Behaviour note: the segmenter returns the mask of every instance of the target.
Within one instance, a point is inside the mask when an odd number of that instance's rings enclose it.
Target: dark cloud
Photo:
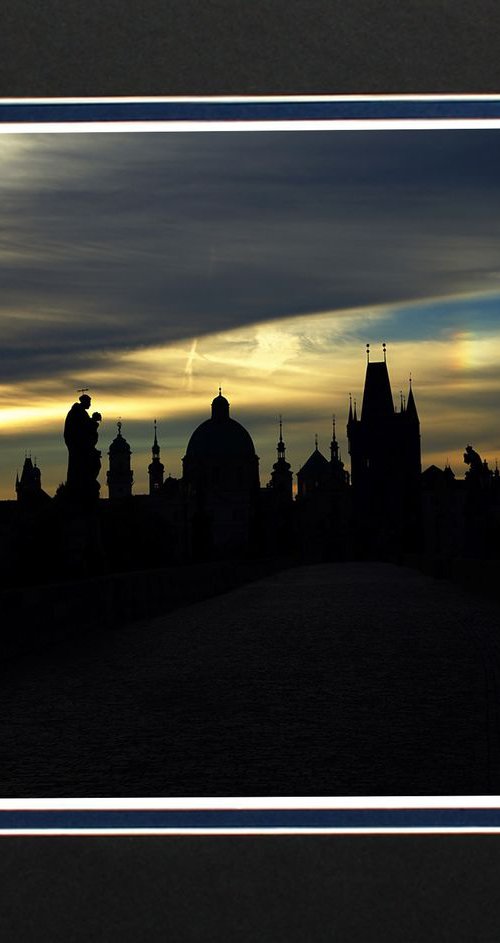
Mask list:
[[[48,135],[19,136],[5,147],[0,216],[0,313],[4,343],[0,361],[5,381],[30,379],[70,370],[76,375],[89,363],[123,349],[131,349],[294,314],[497,288],[500,245],[500,136],[498,131],[434,132],[167,133]]]

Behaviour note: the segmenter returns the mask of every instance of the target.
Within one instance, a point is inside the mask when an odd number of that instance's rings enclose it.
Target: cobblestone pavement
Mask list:
[[[0,695],[0,796],[154,796],[484,794],[500,792],[497,710],[500,620],[498,606],[462,592],[459,588],[389,564],[350,564],[311,565],[289,570],[155,619],[69,643],[4,667]]]

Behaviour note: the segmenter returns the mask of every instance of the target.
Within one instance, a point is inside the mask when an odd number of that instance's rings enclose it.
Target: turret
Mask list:
[[[282,434],[282,418],[280,415],[279,420],[279,439],[277,445],[277,461],[274,463],[271,478],[270,486],[280,498],[292,501],[293,479],[290,463],[286,462],[286,449]]]
[[[121,421],[117,421],[117,426],[118,432],[109,449],[109,469],[107,473],[107,481],[109,492],[109,497],[111,500],[131,496],[132,492],[133,474],[130,466],[131,456],[131,449],[121,432],[122,425]]]
[[[41,473],[40,469],[37,465],[36,458],[32,460],[31,455],[26,454],[21,475],[16,474],[15,489],[18,501],[36,502],[49,500],[49,496],[42,490],[41,481]]]
[[[344,464],[342,461],[338,442],[336,438],[336,422],[335,415],[332,416],[332,438],[330,446],[331,458],[331,470],[332,484],[334,488],[348,484],[349,479],[349,475],[344,469]]]
[[[164,480],[164,466],[160,459],[160,447],[157,438],[157,422],[155,418],[154,423],[154,440],[152,448],[152,460],[148,467],[149,481],[149,491],[150,495],[156,495],[160,493],[162,489]]]

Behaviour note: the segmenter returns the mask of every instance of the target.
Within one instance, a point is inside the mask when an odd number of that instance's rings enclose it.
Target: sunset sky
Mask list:
[[[178,476],[189,435],[207,416],[220,383],[231,404],[231,414],[249,429],[261,460],[261,483],[266,484],[275,454],[278,413],[283,413],[287,456],[295,473],[311,452],[318,432],[320,449],[328,455],[333,412],[344,459],[348,465],[345,431],[349,392],[361,402],[367,341],[374,359],[382,358],[381,343],[387,342],[389,371],[396,403],[411,373],[422,433],[423,465],[449,460],[457,476],[465,472],[461,453],[468,442],[493,464],[500,455],[500,130],[436,131],[298,131],[163,133],[0,134],[0,314],[1,322],[0,427],[1,437],[0,498],[14,498],[13,483],[27,450],[37,457],[44,489],[51,494],[66,475],[66,452],[62,436],[63,419],[79,387],[89,387],[94,408],[103,414],[100,436],[103,496],[108,449],[119,416],[132,450],[136,493],[145,492],[155,416],[166,471]]]

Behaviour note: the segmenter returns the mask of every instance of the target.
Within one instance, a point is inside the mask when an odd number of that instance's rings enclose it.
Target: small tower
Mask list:
[[[349,483],[349,474],[345,471],[341,456],[338,442],[336,438],[336,418],[334,414],[332,417],[332,438],[330,446],[331,458],[330,466],[331,464],[332,485],[334,488],[341,487]]]
[[[40,469],[37,467],[36,460],[32,461],[31,456],[26,454],[20,479],[17,473],[16,478],[15,488],[18,500],[22,500],[26,498],[35,498],[41,494],[41,476]]]
[[[160,459],[160,448],[157,439],[157,422],[155,418],[154,423],[154,442],[152,448],[152,460],[148,467],[149,479],[149,491],[150,495],[156,495],[160,494],[163,486],[164,478],[164,466]]]
[[[107,473],[107,482],[110,500],[132,496],[133,473],[130,466],[131,454],[131,449],[127,442],[121,434],[122,423],[118,420],[117,425],[118,432],[109,449],[109,469]]]
[[[280,415],[279,420],[279,438],[277,446],[277,461],[274,463],[271,478],[270,486],[281,500],[288,501],[292,501],[293,477],[290,464],[286,460],[285,454],[286,450],[282,434],[282,418]]]
[[[331,488],[330,471],[330,464],[323,454],[319,450],[318,434],[315,434],[315,447],[308,459],[298,472],[297,477],[298,497],[299,499],[316,494],[330,493]]]

